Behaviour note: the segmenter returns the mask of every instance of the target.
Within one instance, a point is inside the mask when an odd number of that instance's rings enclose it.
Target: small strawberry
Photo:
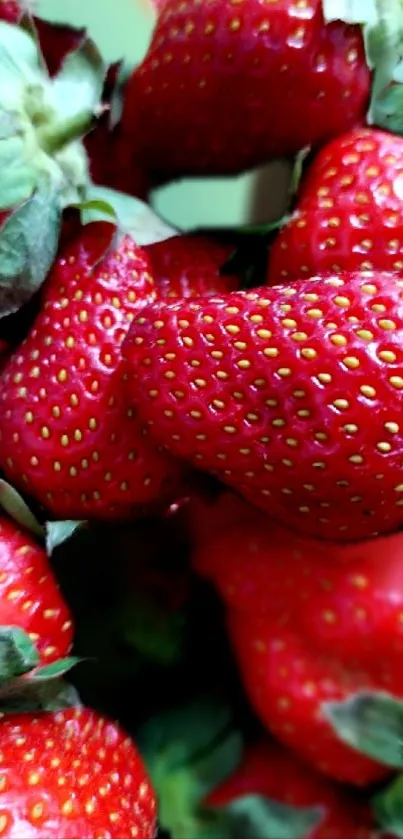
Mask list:
[[[68,244],[56,263],[47,281],[40,312],[29,335],[5,367],[0,382],[1,415],[0,420],[0,464],[10,480],[30,494],[54,515],[64,518],[115,518],[130,517],[141,507],[157,501],[168,494],[179,473],[179,467],[145,440],[136,418],[125,404],[121,387],[121,346],[135,313],[153,299],[155,293],[146,255],[126,236],[116,238],[114,225],[104,222],[95,222],[84,227],[77,238]]]
[[[32,641],[39,656],[39,663],[43,665],[64,658],[69,654],[72,642],[72,621],[68,610],[59,591],[45,552],[29,535],[8,519],[1,517],[0,522],[0,627],[9,626],[24,630]]]
[[[124,352],[129,365],[128,394],[153,439],[173,453],[221,479],[259,507],[304,533],[347,542],[398,528],[403,522],[401,460],[402,456],[401,395],[403,376],[401,344],[403,327],[402,280],[392,273],[362,272],[300,281],[291,285],[230,294],[199,301],[157,302],[135,318]]]
[[[330,783],[321,775],[311,769],[291,752],[268,740],[264,739],[248,746],[239,767],[234,774],[213,791],[206,801],[207,805],[217,811],[231,810],[231,805],[236,805],[243,801],[250,802],[248,810],[253,815],[253,804],[249,796],[258,796],[258,800],[263,803],[268,799],[267,803],[269,807],[273,802],[298,808],[319,808],[319,823],[312,829],[302,835],[307,839],[364,839],[369,839],[373,825],[373,819],[369,806],[355,800],[345,790]]]
[[[240,280],[234,275],[221,274],[221,270],[230,257],[233,248],[219,243],[202,236],[190,235],[174,236],[167,240],[150,245],[145,248],[151,263],[157,294],[161,298],[196,297],[229,292],[240,288]]]
[[[1,766],[0,811],[1,836],[7,839],[71,839],[75,837],[132,837],[136,839],[154,839],[156,832],[156,801],[141,759],[133,743],[117,725],[85,708],[69,709],[55,713],[13,715],[2,720],[0,731]]]
[[[17,23],[21,16],[21,10],[22,4],[17,0],[0,0],[0,20],[11,23]]]
[[[143,63],[134,72],[127,85],[122,125],[128,135],[150,169],[169,176],[187,173],[234,173],[260,164],[270,158],[293,154],[307,145],[318,145],[354,125],[365,117],[369,98],[370,74],[365,59],[361,29],[338,21],[325,25],[321,0],[306,0],[300,8],[291,0],[280,0],[264,5],[258,0],[249,0],[236,8],[230,0],[210,0],[209,4],[194,0],[167,0],[159,9],[153,39]]]
[[[312,275],[317,273],[374,269],[403,271],[403,137],[370,128],[359,128],[331,142],[316,156],[302,183],[296,209],[277,237],[271,251],[268,279],[269,284]]]
[[[400,665],[403,646],[403,535],[399,534],[351,545],[325,544],[297,536],[256,511],[254,516],[246,506],[244,517],[195,551],[194,566],[201,574],[213,580],[228,606],[228,625],[246,690],[259,717],[277,737],[320,771],[336,779],[360,785],[376,779],[389,771],[342,743],[332,731],[321,706],[325,701],[347,699],[360,690],[387,691],[395,697],[403,697],[403,679]]]

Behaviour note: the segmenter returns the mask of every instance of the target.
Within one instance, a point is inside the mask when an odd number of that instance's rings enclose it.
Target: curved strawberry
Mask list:
[[[147,425],[150,436],[174,454],[213,474],[263,509],[302,532],[332,540],[348,541],[394,530],[403,523],[401,463],[403,441],[400,417],[403,374],[401,344],[403,331],[402,280],[393,274],[368,272],[299,281],[292,285],[241,292],[203,300],[153,304],[136,318],[124,351],[132,370],[127,383],[129,396]]]
[[[69,654],[72,643],[72,620],[68,609],[62,598],[44,549],[35,542],[33,538],[5,517],[0,518],[0,626],[18,627],[26,632],[33,643],[39,656],[39,663],[44,665],[65,657]]]
[[[141,759],[133,743],[117,725],[85,708],[71,708],[54,714],[46,713],[36,716],[29,714],[11,716],[2,720],[0,731],[1,766],[0,813],[1,835],[9,839],[43,839],[105,836],[115,839],[121,836],[145,839],[154,839],[156,831],[156,801]]]
[[[161,454],[145,439],[136,417],[126,406],[122,391],[121,346],[135,313],[153,299],[155,293],[146,255],[126,236],[115,239],[115,228],[107,222],[88,224],[73,242],[68,244],[48,277],[41,310],[29,335],[5,367],[0,381],[0,464],[11,481],[29,493],[54,515],[64,518],[128,518],[148,505],[164,499],[175,486],[181,470],[177,464]]]
[[[310,0],[300,8],[288,0],[263,5],[259,0],[251,0],[236,7],[228,0],[212,0],[207,4],[192,0],[167,0],[159,10],[156,27],[148,53],[129,81],[126,90],[123,124],[137,151],[141,143],[140,151],[149,168],[169,176],[187,173],[235,173],[262,163],[270,158],[293,154],[307,145],[317,145],[351,127],[366,116],[371,75],[366,64],[360,28],[337,21],[325,26],[320,0]]]
[[[386,132],[369,128],[359,128],[334,140],[319,152],[308,170],[301,187],[296,210],[280,232],[271,250],[268,277],[268,284],[315,274],[343,270],[403,270],[403,138]]]
[[[240,288],[240,279],[233,275],[220,274],[220,271],[228,260],[233,250],[231,246],[221,244],[205,237],[193,235],[173,236],[167,240],[144,247],[150,260],[158,298],[184,298],[204,296],[229,292]]]
[[[403,679],[400,666],[403,646],[403,534],[347,545],[317,542],[297,535],[257,511],[253,515],[246,504],[244,513],[239,512],[238,524],[232,522],[195,550],[193,564],[197,571],[213,581],[228,607],[229,631],[240,665],[245,688],[261,719],[276,736],[321,771],[339,780],[360,784],[367,783],[386,772],[338,740],[323,712],[322,703],[328,700],[350,699],[358,690],[388,691],[394,697],[403,697]]]
[[[369,839],[373,825],[373,819],[369,806],[355,800],[343,789],[331,784],[320,774],[311,769],[294,754],[274,742],[264,738],[248,746],[237,770],[208,796],[206,804],[214,808],[223,809],[245,797],[257,796],[298,808],[319,807],[323,810],[318,825],[305,835],[307,839],[344,839],[347,835],[353,839]]]

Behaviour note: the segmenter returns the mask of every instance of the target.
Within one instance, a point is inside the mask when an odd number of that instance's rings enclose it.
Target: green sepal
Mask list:
[[[15,626],[0,626],[0,688],[34,669],[39,664],[39,657],[35,647],[28,634],[20,628]]]
[[[377,18],[377,0],[322,0],[323,15],[326,22],[328,23],[339,20],[349,24],[372,24],[376,22]]]
[[[0,230],[0,317],[14,312],[30,299],[42,284],[55,259],[61,227],[61,214],[57,191],[49,184],[42,182],[28,201],[23,204],[10,214]]]
[[[55,549],[57,548],[74,536],[77,531],[87,525],[86,521],[63,520],[61,521],[46,521],[45,528],[46,548],[48,556],[51,556]]]
[[[0,691],[0,715],[16,713],[54,712],[69,707],[83,707],[78,694],[74,687],[62,679],[53,679],[46,682],[35,683],[31,681],[27,682],[23,690],[20,683],[12,687],[6,692]]]
[[[346,700],[326,703],[322,703],[322,712],[339,738],[348,745],[370,758],[388,766],[398,769],[403,768],[403,702],[386,693],[380,692],[368,692],[364,691],[356,694]]]
[[[398,837],[403,837],[403,776],[399,775],[383,790],[373,797],[371,804],[374,815],[377,823],[381,829],[391,836]]]
[[[0,478],[0,507],[19,525],[33,534],[38,537],[43,538],[44,534],[43,528],[30,509],[22,497],[15,488],[10,485],[6,480]]]
[[[65,57],[60,70],[53,82],[52,88],[57,102],[58,118],[68,120],[78,113],[87,113],[97,116],[107,71],[107,66],[93,40],[87,37],[80,44],[77,49],[71,52]]]
[[[140,729],[136,738],[159,798],[159,812],[161,825],[171,832],[175,839],[199,838],[194,832],[201,829],[198,825],[198,815],[202,802],[212,790],[235,770],[239,763],[242,753],[242,737],[235,728],[231,712],[224,700],[219,697],[208,696],[183,707],[173,709],[151,720]]]
[[[49,664],[38,667],[37,666],[29,676],[29,681],[32,683],[49,682],[50,680],[57,679],[63,676],[85,659],[75,656],[70,656],[55,661]]]
[[[231,839],[305,839],[318,827],[324,816],[324,810],[320,806],[299,808],[276,801],[259,795],[252,794],[240,797],[219,808],[214,808],[213,813],[218,814],[217,830],[221,832],[216,834],[217,839],[222,836]]]
[[[108,206],[113,208],[121,232],[130,234],[138,245],[148,245],[156,242],[163,241],[178,235],[179,231],[168,224],[155,213],[146,203],[132,196],[102,186],[90,185],[87,191],[86,200],[91,202],[96,201],[106,202]],[[111,221],[109,215],[99,211],[99,209],[85,211],[85,222],[103,220]]]

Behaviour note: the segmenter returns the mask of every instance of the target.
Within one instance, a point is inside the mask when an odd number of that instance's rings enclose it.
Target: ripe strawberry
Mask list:
[[[278,235],[271,252],[268,279],[269,284],[289,279],[294,279],[319,273],[366,269],[403,270],[403,138],[383,131],[366,128],[359,128],[333,141],[321,151],[313,162],[302,184],[297,209]]]
[[[207,4],[192,0],[167,0],[160,9],[152,42],[143,63],[134,72],[127,86],[122,125],[138,150],[141,142],[141,153],[149,168],[168,176],[184,173],[234,173],[259,164],[270,158],[293,154],[307,145],[318,145],[348,129],[365,117],[371,76],[365,60],[361,30],[338,21],[325,26],[320,0],[307,0],[300,9],[290,0],[279,0],[266,6],[258,0],[251,0],[236,9],[230,0],[212,0]]]
[[[0,0],[0,20],[2,20],[11,23],[16,23],[20,19],[21,13],[21,3],[16,0]]]
[[[264,739],[249,746],[237,771],[212,792],[206,803],[212,807],[222,809],[246,796],[257,795],[287,805],[292,805],[297,808],[320,807],[323,812],[318,825],[305,835],[306,839],[344,839],[348,836],[352,839],[370,839],[373,820],[369,806],[355,800],[344,790],[330,783],[287,750],[273,742]]]
[[[360,689],[387,691],[398,697],[403,697],[403,679],[400,665],[403,646],[403,575],[402,571],[403,535],[399,534],[353,545],[322,544],[296,535],[256,512],[253,519],[246,508],[245,516],[199,548],[194,557],[194,566],[203,575],[212,579],[229,607],[228,620],[230,634],[240,666],[245,687],[254,707],[264,723],[281,741],[322,772],[336,779],[356,784],[366,784],[388,771],[337,740],[320,707],[324,701],[349,697]]]
[[[205,237],[193,235],[174,236],[167,240],[144,247],[150,260],[158,297],[162,298],[195,297],[224,293],[239,289],[240,281],[236,276],[221,274],[221,270],[229,258],[233,249],[231,246],[223,245]]]
[[[300,531],[330,539],[347,541],[397,529],[403,522],[401,463],[402,452],[401,399],[403,376],[401,343],[403,326],[402,283],[394,274],[366,272],[300,281],[292,285],[235,293],[205,300],[172,303],[156,302],[136,318],[124,350],[131,368],[128,384],[129,395],[149,429],[150,436],[176,455],[213,474],[258,506]]]
[[[3,516],[0,520],[0,626],[15,626],[24,630],[32,640],[39,655],[41,664],[47,664],[68,656],[72,642],[72,623],[68,609],[61,596],[44,550],[25,532]]]
[[[156,802],[142,761],[133,743],[118,726],[86,708],[70,708],[55,714],[45,713],[35,717],[30,714],[11,716],[2,720],[0,731],[1,766],[0,815],[1,836],[11,839],[26,837],[33,839],[71,839],[75,837],[131,837],[139,839],[153,839],[156,831]]]
[[[121,345],[136,311],[152,299],[155,294],[146,256],[127,235],[114,241],[115,228],[107,222],[86,225],[76,240],[69,244],[56,263],[47,281],[41,310],[29,335],[5,367],[0,383],[1,414],[0,421],[0,463],[5,473],[15,485],[22,487],[56,516],[67,518],[115,518],[130,517],[144,505],[156,502],[168,494],[179,473],[176,463],[159,454],[145,439],[135,416],[126,408],[121,387]]]

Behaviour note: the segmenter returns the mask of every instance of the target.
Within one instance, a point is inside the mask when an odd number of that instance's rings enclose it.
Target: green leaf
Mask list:
[[[324,715],[340,739],[363,754],[379,762],[395,768],[403,768],[403,701],[395,699],[389,694],[363,691],[344,701],[324,703],[322,709]]]
[[[297,808],[257,795],[248,795],[235,800],[225,806],[225,815],[229,822],[229,834],[232,839],[303,839],[311,835],[312,831],[319,825],[325,815],[322,807]]]
[[[377,823],[388,835],[396,837],[403,837],[403,776],[399,775],[389,786],[380,793],[374,796],[372,800],[372,809]]]
[[[172,665],[180,659],[184,647],[186,619],[184,612],[166,609],[144,594],[131,595],[128,601],[120,609],[118,621],[118,629],[119,637],[142,656],[149,661],[167,666]]]
[[[165,240],[177,235],[179,231],[174,229],[164,221],[146,204],[139,199],[102,186],[90,185],[86,194],[88,200],[105,201],[114,209],[118,222],[120,230],[131,235],[137,244],[146,245]],[[105,220],[105,214],[90,210],[84,214],[85,222],[97,220]],[[109,216],[106,220],[110,220]]]
[[[68,53],[63,63],[60,71],[53,81],[53,91],[57,104],[58,119],[67,120],[80,113],[91,112],[96,116],[103,90],[107,70],[107,66],[94,42],[90,38],[86,38],[75,51]]]
[[[38,667],[30,674],[29,679],[31,683],[47,682],[53,679],[57,679],[64,675],[77,665],[83,661],[83,659],[75,656],[71,656],[63,659],[60,659],[48,665]]]
[[[402,59],[403,39],[403,6],[400,0],[376,0],[377,20],[364,28],[364,34],[367,62],[373,73],[372,94],[368,117],[368,122],[395,132],[399,134],[403,134],[403,116],[401,108],[403,100],[401,85],[403,81],[403,63]]]
[[[73,206],[81,212],[82,216],[82,223],[86,223],[86,219],[91,216],[92,212],[95,216],[99,214],[102,219],[106,216],[108,221],[117,221],[117,215],[115,209],[107,201],[94,199],[81,202]]]
[[[20,676],[27,673],[37,666],[39,661],[39,657],[34,645],[26,632],[15,626],[0,626],[0,686],[8,683]]]
[[[18,524],[25,529],[42,538],[44,534],[43,528],[37,520],[19,493],[4,479],[0,479],[0,505],[11,518]]]
[[[326,22],[331,22],[337,20],[341,20],[350,24],[358,24],[373,23],[377,20],[376,0],[322,0],[324,18]]]
[[[61,215],[57,192],[50,186],[42,183],[29,200],[10,215],[0,230],[0,316],[12,313],[25,304],[41,286],[56,256],[61,224]]]
[[[43,78],[43,69],[41,59],[35,39],[23,28],[0,21],[0,73],[2,82],[1,91],[1,109],[8,109],[11,113],[16,110],[17,102],[15,96],[27,83],[34,84]]]
[[[54,550],[72,537],[77,531],[79,529],[87,525],[86,521],[63,520],[65,521],[46,522],[45,528],[46,536],[46,547],[48,556],[51,556]]]
[[[54,712],[69,707],[83,707],[79,697],[74,687],[61,679],[53,679],[49,681],[36,683],[31,681],[21,679],[10,685],[7,691],[0,691],[0,715],[14,713],[29,713],[41,711],[49,711]]]

